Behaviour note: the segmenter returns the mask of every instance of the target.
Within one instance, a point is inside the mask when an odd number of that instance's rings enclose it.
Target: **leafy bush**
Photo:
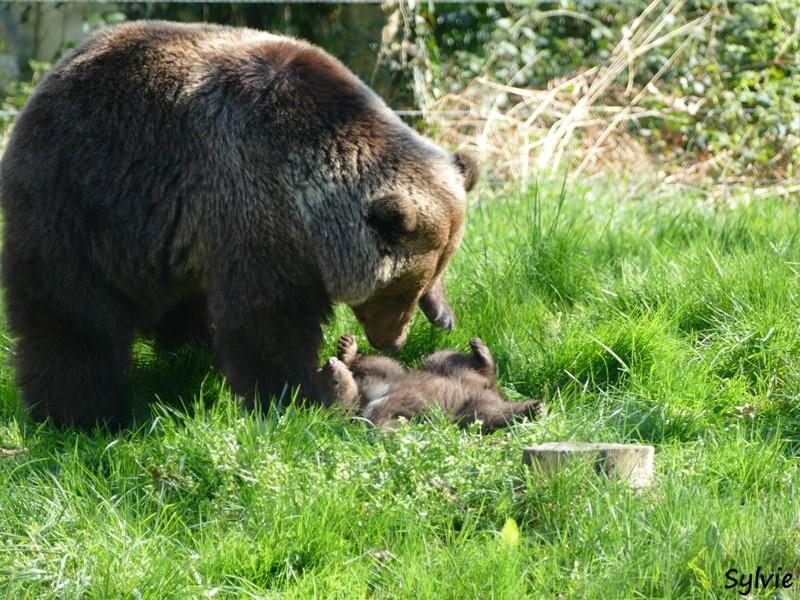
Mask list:
[[[581,86],[566,87],[576,101],[585,96],[587,86],[604,71],[591,72],[609,63],[626,44],[640,43],[634,50],[643,50],[613,74],[611,83],[604,90],[600,108],[618,110],[635,104],[641,111],[620,122],[616,129],[643,145],[659,169],[664,168],[664,157],[684,166],[703,162],[699,174],[729,181],[794,179],[800,158],[800,5],[794,0],[775,0],[761,3],[742,0],[678,0],[671,2],[587,0],[537,1],[532,7],[508,4],[425,4],[386,15],[383,47],[374,66],[375,42],[356,38],[368,28],[371,35],[380,29],[379,12],[366,16],[347,11],[340,6],[252,6],[228,4],[129,5],[123,10],[86,14],[86,26],[90,31],[127,18],[166,18],[231,23],[282,31],[314,40],[346,61],[396,106],[407,106],[411,97],[423,108],[448,94],[459,94],[478,76],[523,90],[548,90],[579,73],[590,73]],[[32,90],[32,84],[20,83],[0,93],[0,142],[12,118]],[[653,25],[659,44],[631,37],[631,33],[641,21]],[[540,117],[541,129],[524,133],[516,144],[529,144],[529,137],[543,136],[554,123]],[[429,114],[426,126],[435,133],[453,129],[451,122],[439,122]],[[484,100],[500,111],[510,107],[500,95]],[[603,129],[613,118],[600,110],[592,117]],[[30,65],[35,79],[48,67],[43,62]],[[389,29],[404,40],[386,41]],[[624,145],[613,139],[611,152]]]
[[[629,64],[607,91],[607,104],[624,107],[641,89],[646,91],[638,103],[655,115],[625,122],[629,132],[641,139],[653,154],[692,161],[714,159],[709,165],[710,174],[777,178],[794,176],[800,156],[800,4],[792,0],[765,2],[697,0],[649,5],[645,0],[620,3],[603,0],[562,0],[558,2],[537,2],[534,8],[509,5],[428,5],[420,7],[415,32],[425,59],[431,98],[462,91],[473,78],[480,76],[523,89],[552,88],[552,82],[606,63],[615,47],[625,41],[635,20],[661,14],[658,35],[673,36]],[[645,88],[657,74],[656,88]]]

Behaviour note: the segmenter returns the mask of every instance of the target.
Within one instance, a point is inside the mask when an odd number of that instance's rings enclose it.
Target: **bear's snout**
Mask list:
[[[376,349],[383,352],[393,353],[398,351],[404,346],[407,339],[408,326],[410,318],[405,321],[398,333],[393,330],[386,331],[379,329],[376,331],[371,329],[364,323],[364,327],[367,338],[371,345]]]
[[[416,302],[400,307],[391,302],[383,302],[379,300],[352,307],[354,313],[364,329],[365,333],[370,344],[378,350],[388,352],[395,352],[403,347],[407,338],[408,328],[416,306]]]

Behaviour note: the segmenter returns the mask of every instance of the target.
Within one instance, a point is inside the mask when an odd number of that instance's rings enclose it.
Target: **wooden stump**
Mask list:
[[[653,482],[653,469],[654,447],[650,445],[598,443],[560,442],[549,442],[523,450],[523,462],[531,466],[535,465],[545,475],[554,473],[576,460],[587,461],[592,463],[596,471],[610,477],[615,476],[627,482],[634,488],[646,487]]]

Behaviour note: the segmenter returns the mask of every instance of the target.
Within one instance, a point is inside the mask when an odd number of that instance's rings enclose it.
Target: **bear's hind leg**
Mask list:
[[[50,417],[55,424],[89,428],[98,422],[114,427],[124,424],[129,418],[124,400],[125,377],[130,364],[132,329],[122,318],[117,319],[116,326],[104,331],[92,326],[90,321],[80,325],[49,313],[49,307],[35,308],[35,304],[29,303],[20,310],[12,289],[7,289],[7,303],[12,330],[18,337],[15,360],[18,383],[22,391],[22,398],[36,421]],[[109,313],[98,310],[104,317]]]
[[[509,402],[497,397],[490,398],[484,395],[471,400],[460,413],[456,419],[460,426],[465,426],[477,420],[481,420],[481,431],[488,433],[507,426],[515,421],[527,419],[536,420],[546,416],[546,408],[543,402],[536,400],[530,400],[522,402]]]

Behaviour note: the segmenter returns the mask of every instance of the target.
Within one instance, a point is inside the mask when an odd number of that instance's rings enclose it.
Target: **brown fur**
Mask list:
[[[334,58],[304,42],[246,29],[158,22],[134,22],[106,30],[67,55],[42,82],[17,121],[0,167],[0,196],[4,214],[3,281],[10,331],[17,337],[16,368],[23,396],[35,417],[81,425],[125,419],[124,389],[134,332],[154,333],[168,340],[211,339],[220,366],[234,391],[253,401],[257,391],[265,399],[297,384],[311,400],[326,400],[315,375],[322,327],[336,301],[350,304],[376,347],[391,348],[401,345],[418,301],[435,323],[445,327],[454,320],[441,288],[442,273],[461,238],[466,205],[465,190],[474,184],[477,169],[469,157],[448,154],[408,128],[372,92]]]
[[[322,377],[341,406],[365,418],[377,427],[392,426],[400,417],[409,418],[424,413],[433,406],[438,406],[462,427],[479,420],[484,431],[492,431],[520,418],[541,418],[547,412],[542,402],[535,400],[514,403],[506,401],[497,387],[494,359],[488,347],[477,337],[470,341],[471,353],[444,351],[438,352],[426,358],[419,370],[407,371],[400,363],[383,356],[366,356],[359,353],[354,336],[345,335],[340,338],[338,356],[329,360],[322,370]]]

